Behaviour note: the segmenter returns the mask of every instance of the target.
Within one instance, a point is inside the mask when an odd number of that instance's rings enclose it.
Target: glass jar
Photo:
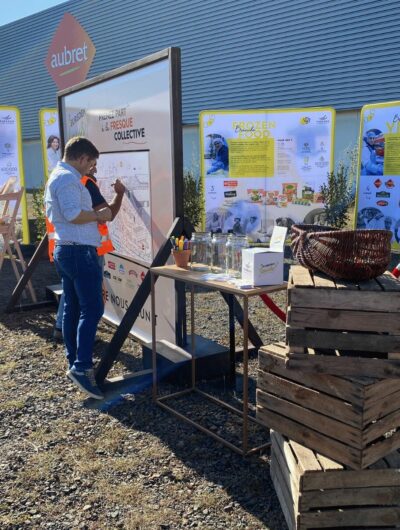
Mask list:
[[[227,234],[218,233],[214,233],[211,242],[211,271],[214,273],[224,273],[226,265],[226,250]]]
[[[211,238],[211,234],[207,232],[194,232],[190,241],[191,257],[191,269],[195,271],[205,271],[209,270],[210,262]]]
[[[249,243],[248,239],[246,235],[229,234],[226,245],[226,273],[229,277],[234,278],[241,278],[242,274],[242,249],[249,247]]]

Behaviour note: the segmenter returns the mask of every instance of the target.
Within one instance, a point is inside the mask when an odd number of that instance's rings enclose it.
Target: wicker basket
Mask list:
[[[391,258],[391,242],[392,232],[385,230],[340,230],[325,226],[313,225],[292,225],[292,251],[294,256],[303,266],[312,271],[320,271],[334,278],[355,281],[367,280],[378,276],[386,270]]]

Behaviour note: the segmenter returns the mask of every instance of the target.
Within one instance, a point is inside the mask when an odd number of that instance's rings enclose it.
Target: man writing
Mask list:
[[[102,285],[102,269],[99,263],[96,248],[101,243],[97,223],[111,221],[112,213],[108,206],[93,211],[90,193],[80,181],[82,176],[87,175],[96,162],[99,153],[95,146],[87,139],[82,137],[73,137],[66,143],[63,160],[58,163],[51,175],[46,187],[45,199],[46,215],[55,227],[55,243],[54,260],[62,281],[65,300],[63,331],[69,368],[67,375],[80,389],[93,398],[102,399],[103,395],[95,382],[92,355],[94,341],[98,324],[103,314]]]
[[[95,176],[97,172],[97,163],[90,169],[89,175],[83,177],[79,180],[88,190],[91,197],[93,210],[99,210],[105,207],[109,207],[112,214],[111,220],[114,220],[120,209],[125,191],[125,187],[118,178],[112,185],[115,191],[115,195],[112,201],[108,203],[102,194],[97,184],[97,180]],[[104,255],[114,250],[111,240],[109,237],[106,224],[99,224],[98,227],[102,240],[100,247],[96,248],[100,265],[103,269],[104,263]],[[65,299],[64,294],[62,292],[57,313],[55,326],[53,332],[53,338],[58,341],[63,340],[62,325],[64,310],[64,303]],[[54,251],[53,245],[49,245],[49,257],[52,262]],[[49,234],[49,229],[54,232],[54,226],[47,225]]]

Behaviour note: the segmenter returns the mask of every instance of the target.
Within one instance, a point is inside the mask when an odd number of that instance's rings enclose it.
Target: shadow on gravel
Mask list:
[[[136,393],[133,404],[131,397],[120,393],[114,396],[108,395],[104,404],[93,403],[94,400],[86,400],[85,406],[91,408],[95,407],[117,419],[125,428],[145,432],[159,438],[184,464],[215,487],[225,490],[230,497],[230,501],[223,509],[228,513],[238,505],[255,517],[270,530],[282,530],[287,529],[269,473],[269,460],[266,455],[261,458],[255,456],[243,458],[213,439],[188,425],[153,403],[150,389],[144,392],[142,388],[142,393]],[[185,396],[177,407],[182,412],[189,412],[189,416],[204,420],[208,427],[213,429],[212,422],[223,425],[225,421],[221,416],[218,420],[218,412],[209,414],[209,405],[193,404]],[[166,480],[180,482],[181,487],[190,489],[189,485],[169,472]],[[143,486],[151,487],[153,478],[150,475]],[[236,423],[236,435],[241,433],[240,426]],[[140,392],[140,388],[131,388],[130,392]],[[263,429],[264,442],[267,434]],[[147,457],[145,449],[143,458]]]
[[[0,275],[0,322],[9,329],[15,333],[22,332],[27,329],[45,339],[51,338],[55,315],[56,305],[23,311],[19,311],[19,306],[32,303],[30,297],[25,298],[21,297],[17,305],[15,313],[5,314],[4,310],[8,303],[17,281],[11,266],[10,260],[5,260]],[[32,282],[38,301],[44,301],[46,298],[46,286],[59,282],[59,281],[54,265],[47,260],[42,260],[39,263],[32,277]],[[38,313],[41,317],[39,322]],[[18,318],[14,317],[18,314]],[[21,320],[21,315],[24,316]]]
[[[0,311],[0,322],[7,328],[14,333],[24,332],[24,331],[28,330],[38,336],[46,340],[52,340],[52,335],[54,324],[56,307],[52,305],[47,308],[42,308],[39,310],[34,310],[18,312],[18,319],[15,318],[16,313],[7,314]],[[38,319],[38,311],[40,311],[40,319]],[[25,318],[21,319],[21,314]]]

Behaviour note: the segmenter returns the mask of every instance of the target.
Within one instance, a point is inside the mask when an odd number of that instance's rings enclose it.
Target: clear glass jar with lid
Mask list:
[[[249,247],[249,241],[247,235],[229,234],[226,244],[226,273],[229,277],[234,278],[241,278],[242,272],[242,249]]]
[[[205,271],[209,270],[210,264],[211,238],[211,234],[208,232],[193,232],[192,237],[190,241],[191,257],[191,262],[190,266],[192,270],[197,271]]]
[[[212,237],[211,244],[211,271],[214,273],[225,273],[226,263],[226,250],[227,234],[219,233],[214,233]]]

